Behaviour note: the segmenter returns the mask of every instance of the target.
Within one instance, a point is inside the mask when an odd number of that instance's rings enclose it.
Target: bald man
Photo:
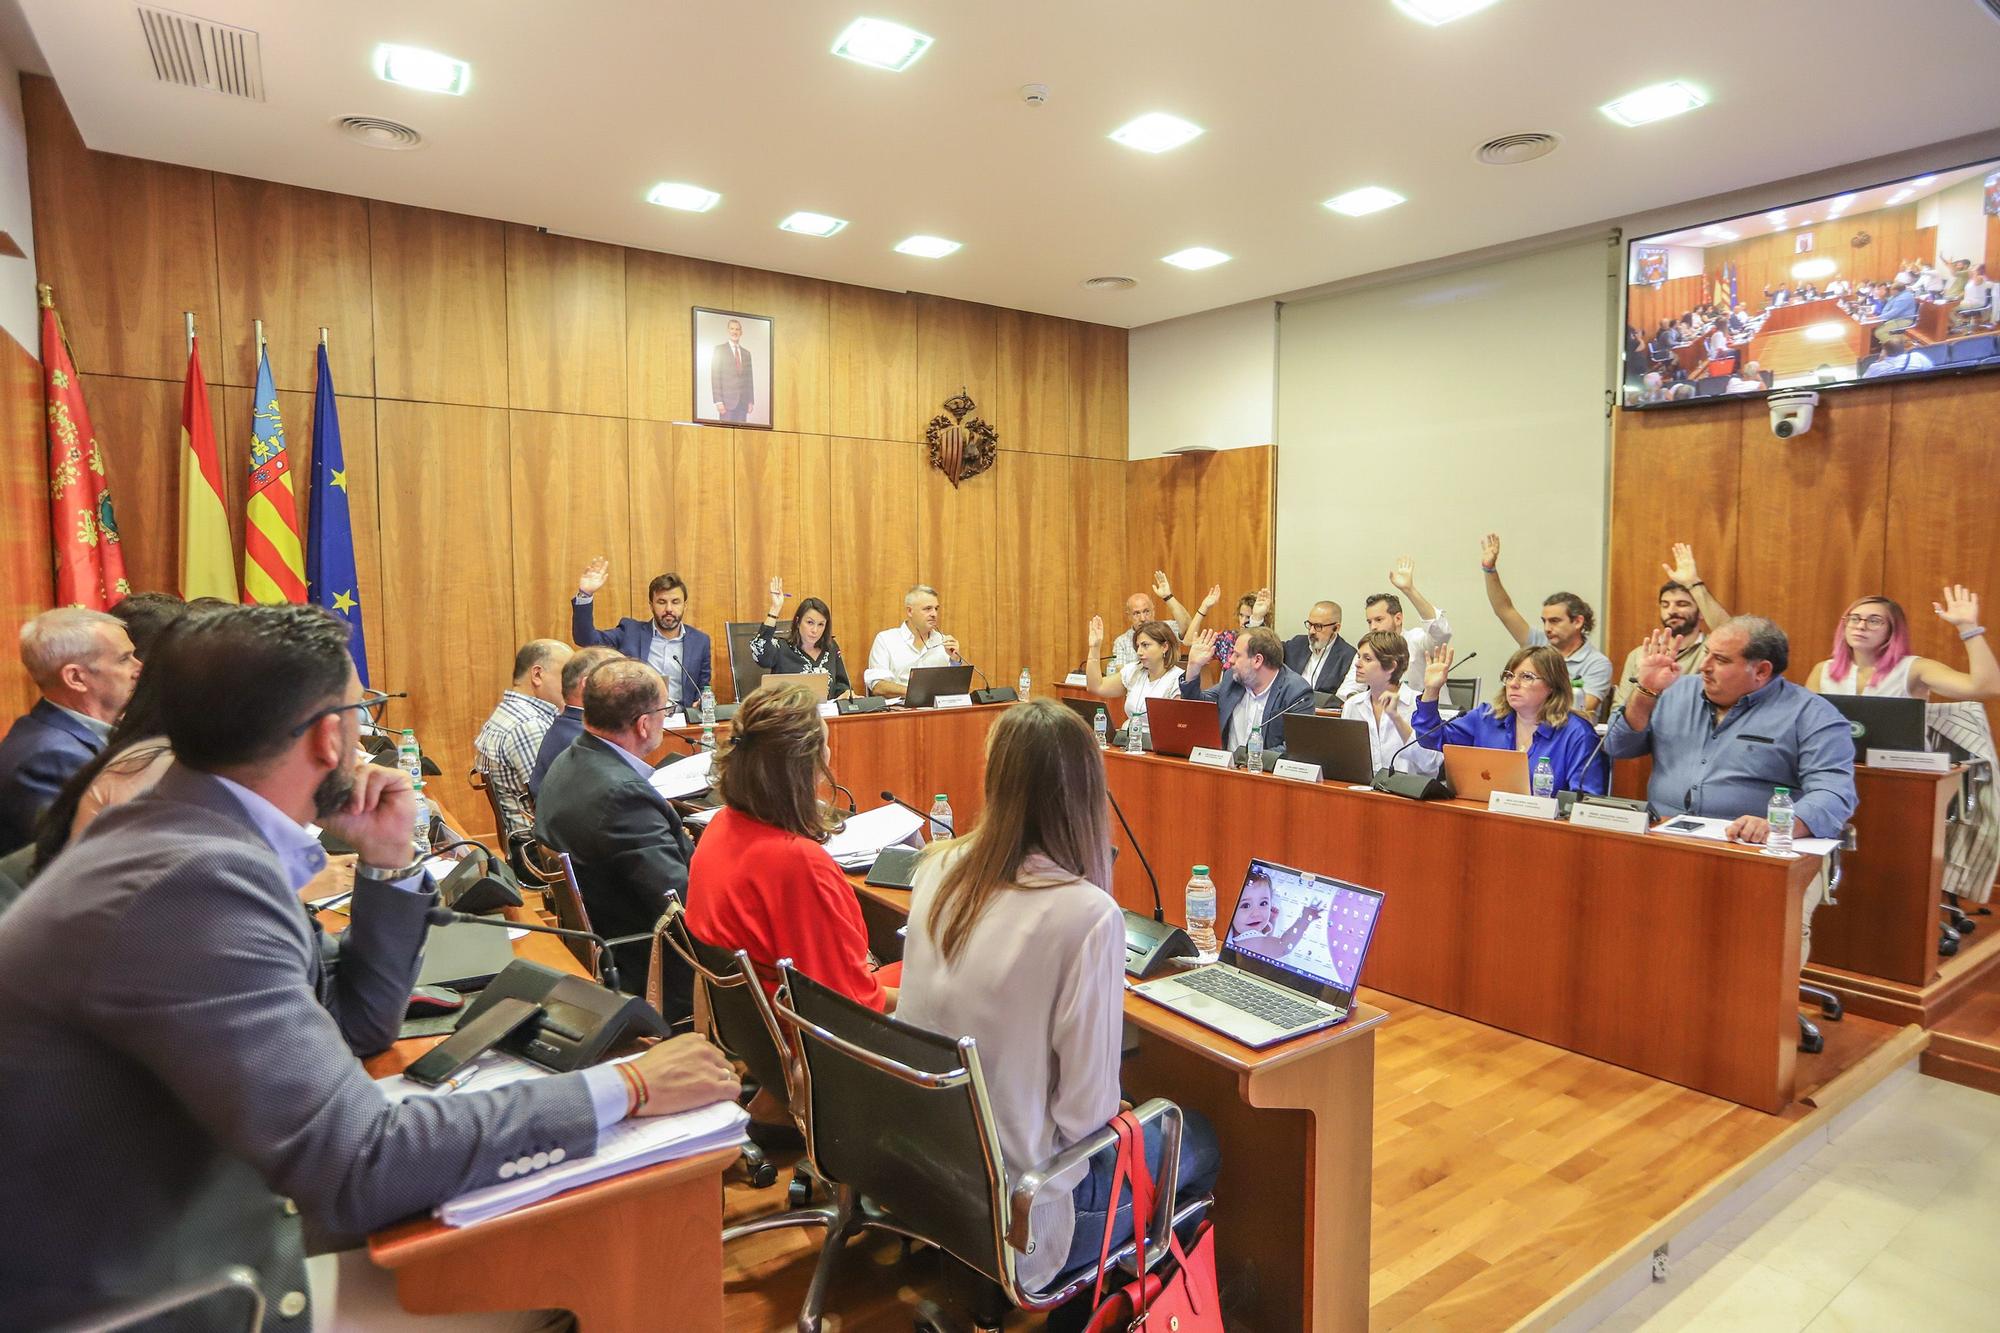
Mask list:
[[[532,832],[534,817],[530,783],[541,742],[563,705],[562,672],[574,649],[558,639],[536,639],[520,647],[514,661],[512,682],[474,739],[475,765],[492,789],[505,827],[500,830],[503,840]]]
[[[1343,612],[1337,603],[1322,599],[1309,608],[1304,624],[1307,633],[1294,636],[1283,645],[1284,665],[1304,678],[1314,691],[1323,693],[1335,690],[1347,675],[1355,653],[1354,646],[1339,636]]]

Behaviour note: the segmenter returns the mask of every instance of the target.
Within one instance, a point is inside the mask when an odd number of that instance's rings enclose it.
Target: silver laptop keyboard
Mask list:
[[[1325,1020],[1329,1015],[1325,1009],[1288,998],[1274,987],[1257,984],[1224,967],[1197,968],[1179,979],[1188,987],[1282,1028],[1298,1027]]]

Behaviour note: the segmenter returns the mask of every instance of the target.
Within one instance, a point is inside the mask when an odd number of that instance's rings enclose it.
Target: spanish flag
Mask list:
[[[199,360],[198,339],[191,342],[184,388],[180,443],[180,584],[184,598],[215,597],[232,603],[239,600],[230,532],[222,490],[222,478],[207,388]]]
[[[299,518],[283,426],[266,350],[261,348],[254,400],[244,556],[243,600],[250,604],[303,603],[308,599]]]

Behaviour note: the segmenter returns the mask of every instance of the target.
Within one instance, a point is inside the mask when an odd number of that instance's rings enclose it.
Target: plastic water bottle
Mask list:
[[[714,753],[717,748],[714,723],[710,720],[703,723],[700,741],[701,749],[705,752]]]
[[[1532,777],[1532,791],[1535,796],[1546,798],[1555,796],[1555,782],[1552,764],[1548,756],[1544,755],[1535,760]]]
[[[1101,749],[1108,748],[1109,742],[1108,738],[1109,732],[1108,713],[1104,707],[1100,706],[1097,710],[1093,722],[1093,729],[1097,745]]]
[[[424,793],[425,783],[420,779],[413,783],[415,812],[413,827],[413,860],[422,860],[428,858],[430,851],[430,827],[432,818],[430,805]]]
[[[1142,754],[1144,750],[1145,713],[1128,714],[1126,730],[1126,752],[1130,754]]]
[[[1793,844],[1794,806],[1787,787],[1775,787],[1767,811],[1769,834],[1764,850],[1767,855],[1786,857],[1794,855]]]
[[[421,750],[413,729],[406,728],[402,730],[398,748],[398,765],[416,784],[422,780]]]
[[[1263,729],[1260,722],[1252,725],[1246,749],[1246,771],[1253,773],[1264,772]]]
[[[699,714],[701,723],[706,727],[712,727],[716,720],[716,707],[713,689],[709,685],[704,685],[701,691],[699,705]]]
[[[1024,666],[1020,673],[1017,685],[1017,697],[1023,701],[1029,699],[1031,692],[1031,675],[1029,669]]]
[[[1186,887],[1184,913],[1187,933],[1202,955],[1212,957],[1219,952],[1215,930],[1217,911],[1217,892],[1207,865],[1196,864]]]
[[[935,794],[929,817],[929,841],[936,842],[948,839],[953,836],[954,820],[953,812],[945,794]]]

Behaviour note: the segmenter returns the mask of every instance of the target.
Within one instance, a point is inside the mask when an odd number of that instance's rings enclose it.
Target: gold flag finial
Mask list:
[[[41,282],[37,287],[40,308],[52,309],[54,305],[51,285]]]

